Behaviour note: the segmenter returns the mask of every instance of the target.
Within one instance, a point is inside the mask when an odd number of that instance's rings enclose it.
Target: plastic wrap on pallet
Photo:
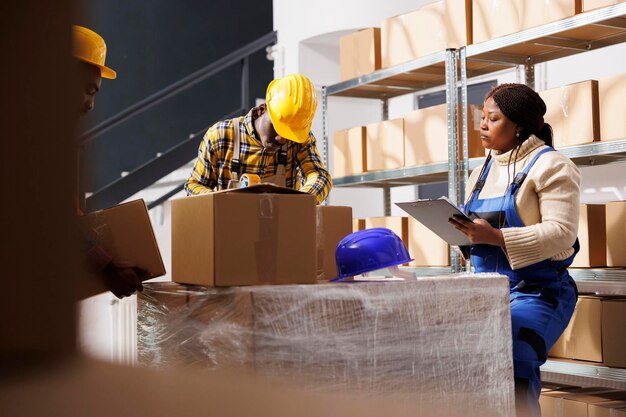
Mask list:
[[[312,390],[357,391],[377,396],[460,404],[467,409],[481,410],[481,415],[508,416],[513,408],[513,387],[508,279],[492,274],[457,274],[400,282],[267,286],[222,288],[191,286],[169,283],[147,284],[139,297],[138,326],[138,363],[148,366],[198,367],[217,370],[243,368],[262,378],[292,379]]]

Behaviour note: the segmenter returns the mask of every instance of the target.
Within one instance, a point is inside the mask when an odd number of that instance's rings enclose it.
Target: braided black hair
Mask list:
[[[549,146],[553,146],[552,127],[547,123],[545,123],[543,117],[546,112],[546,105],[542,98],[531,88],[523,84],[505,83],[495,87],[487,93],[485,100],[492,98],[504,115],[521,128],[518,138],[518,146],[532,134],[540,138]]]

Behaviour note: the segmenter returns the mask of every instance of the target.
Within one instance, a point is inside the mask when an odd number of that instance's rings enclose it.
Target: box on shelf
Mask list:
[[[600,136],[602,141],[607,141],[621,139],[626,139],[626,73],[614,76],[603,78],[598,81],[599,97],[600,128]]]
[[[458,48],[472,43],[472,27],[471,0],[443,0],[428,4],[415,11],[383,20],[381,27],[381,43],[382,67],[387,68],[393,66],[451,48]]]
[[[603,392],[573,392],[564,394],[554,398],[556,405],[555,410],[557,414],[552,414],[556,417],[588,417],[588,410],[590,405],[618,399],[622,399],[626,395],[626,391],[606,390]],[[542,415],[549,415],[543,413],[543,408],[542,411]],[[601,388],[594,388],[597,390],[601,390]],[[545,394],[550,397],[549,393]]]
[[[408,265],[423,267],[435,267],[437,266],[446,267],[450,266],[450,249],[448,244],[442,239],[425,226],[410,216],[408,227],[408,238],[409,242],[408,246],[409,252],[414,260]]]
[[[380,28],[373,27],[358,31],[340,38],[340,77],[341,81],[347,80],[371,73],[381,68],[381,55]]]
[[[607,267],[626,267],[626,201],[606,203],[606,247]]]
[[[602,311],[602,299],[595,297],[580,296],[578,299],[574,313],[568,326],[552,348],[550,349],[549,356],[554,357],[573,359],[596,362],[602,362],[602,335],[601,331]]]
[[[563,147],[588,143],[600,140],[598,92],[598,82],[594,80],[590,80],[538,92],[546,104],[547,111],[543,119],[553,127],[554,147],[558,149]]]
[[[317,220],[316,225],[317,259],[317,280],[329,280],[336,277],[337,273],[335,257],[335,250],[340,240],[352,232],[352,208],[345,206],[337,206],[324,205],[316,207]]]
[[[376,228],[383,227],[391,230],[400,237],[410,253],[409,242],[409,234],[408,217],[392,216],[387,216],[383,217],[371,217],[365,219],[365,229]]]
[[[564,403],[564,398],[579,395],[593,395],[614,392],[617,390],[605,387],[584,387],[586,388],[581,388],[558,390],[541,393],[539,400],[541,408],[541,415],[548,417],[575,417],[578,415],[573,413],[580,412],[583,408],[586,413],[587,409],[587,406],[578,406],[574,403]]]
[[[164,275],[166,272],[144,200],[139,199],[87,214],[79,217],[79,224],[86,238],[92,239],[99,245],[117,262],[127,262],[147,270],[150,275],[145,279],[150,279]],[[87,265],[88,275],[77,281],[77,296],[82,299],[104,292],[109,291],[98,272],[93,271],[91,266]]]
[[[582,11],[584,12],[592,10],[599,8],[605,7],[621,3],[626,0],[582,0]]]
[[[589,404],[588,409],[588,417],[626,417],[626,401],[621,401],[609,401]]]
[[[619,367],[626,368],[626,351],[623,346],[626,346],[626,334],[624,330],[626,329],[626,300],[610,299],[604,299],[602,302],[602,338],[603,360],[604,365],[611,367]]]
[[[447,104],[442,104],[412,111],[404,116],[405,136],[405,167],[448,161],[448,137],[447,114]],[[468,109],[468,158],[485,157],[485,152],[480,139],[480,121],[482,113],[482,106],[470,105]],[[462,134],[462,120],[459,122],[459,138]],[[462,157],[462,147],[459,145],[459,156]],[[459,140],[461,146],[463,141]]]
[[[180,198],[172,200],[172,280],[176,282],[212,286],[227,286],[265,284],[316,283],[316,257],[310,255],[316,253],[315,212],[315,197],[309,194],[270,184],[258,184],[246,188],[221,191],[207,194]]]
[[[537,1],[515,0],[473,0],[472,8],[473,24],[473,43],[479,43],[552,22],[573,16],[581,10],[581,0],[555,0]]]
[[[363,230],[366,228],[365,223],[365,219],[361,219],[356,218],[352,219],[352,231],[354,232],[358,231]]]
[[[366,165],[365,167],[368,172],[374,171],[396,169],[404,167],[404,123],[403,119],[394,119],[366,125],[366,150],[365,155]]]
[[[333,177],[341,177],[361,174],[367,171],[366,148],[366,130],[365,126],[360,126],[342,130],[336,132],[333,139]]]
[[[606,243],[606,210],[604,205],[580,205],[578,237],[580,245],[580,250],[573,260],[572,267],[605,267],[607,262]]]

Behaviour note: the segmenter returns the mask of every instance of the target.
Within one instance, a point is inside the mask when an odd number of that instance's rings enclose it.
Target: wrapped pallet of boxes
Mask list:
[[[406,167],[448,161],[448,138],[447,105],[443,104],[412,111],[404,116],[405,158]],[[485,152],[480,139],[480,123],[482,112],[482,106],[469,105],[468,110],[468,158],[485,157]],[[462,156],[462,147],[459,145],[459,155]],[[462,132],[460,125],[458,130]]]
[[[245,188],[228,190],[194,196],[184,197],[172,200],[172,280],[181,283],[216,286],[299,283],[316,283],[316,224],[315,199],[313,195],[270,184],[259,184]]]
[[[140,365],[152,367],[170,367],[227,371],[233,367],[245,369],[257,376],[259,381],[295,381],[308,391],[342,393],[353,389],[375,398],[391,398],[400,403],[410,399],[424,405],[435,404],[442,411],[435,416],[511,416],[514,408],[511,346],[511,333],[508,279],[494,274],[486,275],[456,274],[404,282],[232,287],[228,288],[189,286],[172,283],[154,283],[146,287],[138,302],[138,357]],[[449,406],[461,408],[448,411]]]
[[[345,206],[336,206],[325,205],[316,207],[316,236],[317,258],[317,281],[326,281],[337,277],[337,272],[335,256],[335,250],[339,242],[346,236],[352,233],[352,208]]]
[[[515,0],[473,0],[472,4],[473,28],[473,43],[479,43],[552,22],[564,19],[573,16],[582,10],[581,0],[547,0],[537,1]]]
[[[383,20],[381,27],[381,43],[382,67],[387,68],[393,66],[451,48],[458,48],[472,43],[471,16],[471,0],[442,0],[430,3],[415,11]]]
[[[614,76],[603,78],[598,81],[600,122],[600,136],[602,141],[626,139],[626,73]]]
[[[600,140],[598,92],[598,82],[594,80],[589,80],[539,92],[546,105],[547,110],[543,119],[553,127],[554,148],[558,148],[589,143]]]
[[[371,73],[381,68],[380,32],[380,28],[375,27],[364,29],[340,38],[340,80],[344,81]]]
[[[366,167],[367,171],[375,171],[397,169],[404,167],[405,163],[404,158],[404,123],[403,119],[394,119],[366,125]]]
[[[333,140],[333,177],[339,178],[346,176],[358,175],[367,171],[366,144],[366,130],[365,125],[337,131],[334,135]]]

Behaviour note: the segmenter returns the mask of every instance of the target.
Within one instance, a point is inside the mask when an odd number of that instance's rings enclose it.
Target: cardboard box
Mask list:
[[[542,417],[575,417],[581,415],[576,413],[586,412],[587,408],[586,404],[566,403],[563,401],[564,397],[569,397],[577,395],[592,395],[610,392],[615,392],[616,390],[604,387],[588,387],[584,388],[570,389],[545,392],[540,395],[539,401],[541,408],[541,413]]]
[[[366,129],[364,125],[336,132],[333,139],[333,177],[341,177],[361,174],[365,172],[367,168],[366,151]]]
[[[614,202],[606,203],[606,252],[607,261],[606,263],[608,267],[626,267],[626,200],[619,202]]]
[[[537,1],[515,0],[473,0],[472,8],[473,24],[473,42],[478,43],[493,39],[569,17],[578,13],[582,10],[581,0],[551,0]]]
[[[112,257],[114,262],[127,262],[147,270],[150,275],[145,279],[150,279],[161,276],[166,273],[165,269],[144,200],[139,199],[87,214],[79,217],[80,226],[86,237],[95,241]],[[93,271],[92,266],[86,265],[90,274],[78,282],[77,294],[80,298],[84,298],[108,291],[102,280],[99,272]]]
[[[208,194],[172,199],[172,250],[173,282],[213,286],[255,285],[261,284],[316,283],[316,254],[315,213],[315,196],[270,184],[259,184],[245,188],[221,191]]]
[[[604,205],[580,205],[578,238],[580,245],[580,251],[575,257],[571,267],[605,267],[607,258],[606,249],[606,210]]]
[[[411,216],[408,220],[408,238],[409,242],[408,247],[410,255],[414,260],[408,265],[413,266],[427,267],[440,266],[445,267],[450,266],[450,248],[447,243]]]
[[[371,73],[381,68],[381,41],[380,28],[374,27],[358,31],[340,38],[340,77],[341,81],[347,80]]]
[[[598,297],[579,297],[577,303],[575,310],[568,326],[549,352],[549,356],[597,362],[603,362],[601,325],[602,319],[602,300]]]
[[[539,92],[539,94],[546,103],[547,111],[543,119],[552,126],[555,148],[560,148],[568,146],[590,143],[600,140],[598,92],[598,82],[594,80],[589,80]]]
[[[343,206],[316,206],[317,219],[316,228],[317,256],[317,280],[328,280],[337,277],[335,254],[336,247],[341,240],[352,232],[352,208]]]
[[[405,163],[404,158],[404,123],[403,119],[394,119],[366,125],[366,165],[365,167],[366,171],[374,171],[396,169],[404,167]]]
[[[603,78],[598,81],[599,97],[600,126],[600,136],[602,141],[622,139],[626,139],[626,73],[614,76]]]
[[[384,217],[373,217],[365,219],[365,229],[376,228],[386,228],[391,230],[400,237],[410,253],[409,241],[408,217],[392,216],[386,216]]]
[[[443,104],[413,111],[404,116],[405,148],[405,167],[448,161],[448,138],[447,105]],[[468,158],[484,157],[485,152],[480,139],[480,119],[483,111],[481,106],[469,105],[468,110],[468,135],[469,139]],[[459,120],[459,126],[460,138],[462,134],[462,120]],[[459,157],[462,157],[462,148],[459,146]]]
[[[360,219],[354,218],[352,221],[352,231],[354,232],[365,229],[365,219]]]
[[[600,403],[612,400],[622,399],[626,396],[626,392],[622,391],[606,391],[608,392],[588,393],[573,393],[562,396],[560,401],[561,403],[556,414],[559,417],[588,417],[588,409],[590,404]]]
[[[619,4],[625,0],[582,0],[582,11],[584,12],[592,10],[603,7],[607,7],[612,5]]]
[[[593,404],[589,404],[588,409],[588,417],[626,417],[626,401],[607,401]]]
[[[606,299],[602,301],[602,345],[603,361],[604,365],[611,367],[626,367],[626,349],[623,348],[626,346],[626,334],[624,330],[626,329],[626,300],[616,300]]]
[[[451,48],[458,48],[472,43],[472,11],[471,0],[444,0],[428,4],[415,11],[383,20],[381,27],[381,41],[382,67],[387,68],[393,66]]]

